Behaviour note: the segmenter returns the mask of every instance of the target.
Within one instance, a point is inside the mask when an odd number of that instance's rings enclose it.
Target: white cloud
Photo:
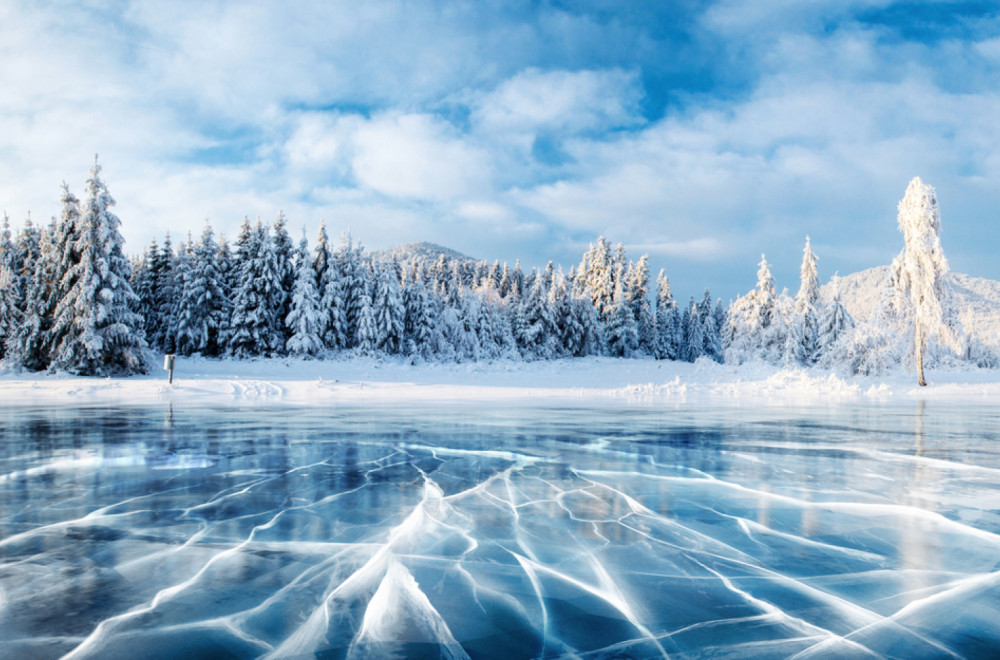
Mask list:
[[[606,129],[638,124],[640,120],[637,110],[641,92],[635,75],[620,70],[598,71],[545,71],[529,69],[505,81],[475,104],[474,120],[486,131],[517,132],[533,133],[544,130],[567,131],[571,132]]]
[[[451,200],[479,194],[490,189],[490,168],[487,155],[466,141],[448,124],[430,115],[420,114],[391,114],[377,117],[360,125],[353,136],[355,152],[353,163],[354,174],[359,184],[382,194],[406,198],[436,200]]]

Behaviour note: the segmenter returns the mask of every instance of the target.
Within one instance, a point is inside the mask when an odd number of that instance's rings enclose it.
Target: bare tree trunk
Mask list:
[[[918,314],[916,318],[915,343],[916,358],[918,381],[919,386],[926,386],[927,384],[924,377],[923,364],[923,359],[924,345],[920,320]]]

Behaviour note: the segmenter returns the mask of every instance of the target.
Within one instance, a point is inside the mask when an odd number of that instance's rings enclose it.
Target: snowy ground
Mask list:
[[[0,405],[49,404],[147,404],[160,402],[304,404],[386,404],[410,402],[501,402],[569,405],[636,404],[769,404],[878,402],[905,402],[923,399],[988,403],[1000,399],[1000,370],[928,371],[929,387],[919,388],[912,374],[901,373],[879,378],[851,378],[820,370],[783,370],[761,365],[725,366],[708,362],[686,363],[598,358],[536,362],[506,362],[463,364],[409,364],[401,361],[357,358],[324,361],[287,359],[237,361],[177,358],[173,385],[168,385],[165,370],[126,379],[86,378],[61,375],[0,372]]]

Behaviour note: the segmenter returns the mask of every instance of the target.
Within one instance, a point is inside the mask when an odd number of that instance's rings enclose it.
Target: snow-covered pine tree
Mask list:
[[[288,354],[307,357],[319,355],[325,349],[321,336],[323,329],[323,316],[320,312],[320,299],[316,287],[316,274],[314,263],[310,258],[307,239],[304,235],[295,254],[296,274],[293,290],[291,308],[286,319],[286,325],[292,331],[286,345]]]
[[[934,338],[949,346],[956,352],[961,352],[962,334],[951,303],[950,290],[943,279],[949,268],[940,243],[940,214],[934,189],[916,177],[910,182],[903,198],[898,204],[898,226],[904,237],[904,248],[893,262],[892,267],[901,292],[908,298],[914,330],[914,352],[919,386],[925,386],[924,357],[928,338]]]
[[[553,277],[548,295],[548,306],[553,325],[553,329],[558,355],[577,355],[583,343],[584,329],[578,320],[568,288],[566,278],[560,271]]]
[[[13,296],[19,314],[25,313],[25,294],[34,275],[35,264],[40,254],[40,245],[42,232],[31,220],[29,215],[13,246],[12,269],[14,278],[12,282],[14,287]]]
[[[291,308],[291,298],[296,277],[296,271],[293,258],[294,250],[293,242],[287,230],[287,218],[280,209],[274,221],[271,241],[275,264],[280,290],[276,315],[276,325],[281,337],[281,344],[283,349],[293,330],[284,323]]]
[[[483,294],[469,294],[477,297],[476,314],[474,328],[478,350],[478,358],[489,360],[499,358],[503,353],[503,347],[497,331],[496,304]],[[492,290],[493,283],[491,278],[487,274],[488,287]]]
[[[349,232],[341,235],[341,245],[337,252],[335,260],[340,273],[344,310],[344,335],[346,342],[345,347],[350,348],[356,345],[357,332],[360,314],[365,303],[363,299],[367,294],[370,303],[370,277],[368,269],[364,265],[360,246],[354,246]]]
[[[4,359],[6,352],[6,343],[14,334],[21,319],[22,292],[17,289],[14,268],[14,248],[12,243],[8,216],[4,212],[2,229],[0,229],[0,360]]]
[[[427,291],[418,269],[414,269],[411,273],[410,282],[403,288],[405,353],[422,357],[429,358],[434,350],[433,341],[436,331],[436,321],[432,312]]]
[[[144,353],[146,345],[142,335],[142,320],[135,311],[139,300],[130,286],[131,265],[123,250],[124,241],[119,231],[120,221],[110,210],[115,203],[100,176],[101,168],[95,159],[87,184],[87,196],[82,209],[80,242],[76,247],[81,260],[66,275],[73,283],[55,310],[54,333],[61,340],[54,347],[52,366],[79,375],[128,375],[145,372],[147,366]]]
[[[382,263],[375,266],[373,293],[373,306],[375,315],[376,335],[376,349],[387,354],[398,354],[403,350],[404,334],[405,310],[393,263]]]
[[[609,354],[616,357],[630,357],[638,346],[638,335],[634,316],[628,301],[625,265],[619,262],[617,266],[614,293],[610,307],[606,309],[608,318],[605,327],[606,337]]]
[[[54,313],[57,305],[74,281],[69,272],[79,260],[77,248],[80,242],[80,209],[78,200],[63,182],[61,199],[62,209],[60,220],[43,235],[40,245],[40,254],[26,294],[22,320],[15,333],[8,341],[8,361],[18,367],[36,371],[46,369],[52,360],[52,348],[61,338],[53,334]]]
[[[183,286],[178,315],[177,351],[184,356],[196,353],[207,356],[217,356],[223,349],[223,334],[230,314],[229,305],[224,287],[224,278],[219,266],[219,248],[210,225],[207,221],[199,242],[194,248],[186,278],[182,278]]]
[[[852,373],[862,375],[880,375],[898,366],[903,356],[903,343],[897,331],[891,322],[896,315],[891,304],[894,287],[891,277],[886,279],[879,301],[868,321],[857,325],[849,336],[842,360]]]
[[[692,306],[688,321],[689,325],[686,335],[687,339],[685,360],[693,362],[699,357],[705,356],[717,362],[722,360],[721,338],[718,333],[713,313],[712,301],[710,291],[706,289],[703,299],[695,304],[692,298]]]
[[[354,344],[357,351],[363,355],[374,355],[378,349],[379,339],[374,306],[372,296],[372,286],[370,279],[366,277],[358,288],[358,296],[357,300],[360,307],[357,313],[357,326]]]
[[[216,262],[219,273],[219,283],[223,296],[222,312],[218,335],[218,352],[221,356],[227,351],[232,331],[230,324],[232,317],[236,273],[234,258],[228,240],[220,233],[216,255]]]
[[[655,313],[655,358],[660,359],[676,360],[680,358],[680,347],[682,331],[680,325],[680,314],[673,298],[668,279],[661,268],[657,278],[657,299]]]
[[[651,356],[655,354],[655,331],[653,314],[650,307],[649,296],[649,280],[648,255],[642,255],[637,263],[629,268],[629,277],[628,298],[636,323],[638,342],[638,349],[641,353]]]
[[[581,290],[588,290],[591,296],[591,300],[600,320],[605,323],[609,316],[615,292],[615,276],[613,259],[610,246],[604,236],[599,236],[596,245],[591,245],[588,251],[584,256],[578,271],[578,276],[582,281]]]
[[[173,306],[179,294],[180,285],[176,276],[176,266],[177,256],[174,252],[169,232],[167,233],[160,251],[153,256],[150,266],[154,292],[153,305],[154,310],[146,320],[146,328],[148,340],[151,346],[167,353],[175,353],[174,337],[169,329],[174,326],[173,313]]]
[[[777,314],[778,300],[773,277],[764,254],[759,265],[757,287],[747,294],[734,301],[729,311],[726,328],[723,338],[725,362],[738,364],[755,359],[774,361],[779,359],[784,346],[784,333],[780,331],[780,324],[775,324]]]
[[[823,313],[819,320],[817,331],[817,362],[826,367],[834,367],[847,351],[849,345],[850,337],[855,325],[853,319],[841,302],[839,287],[839,278],[835,276],[832,284],[834,292],[832,301],[823,308]]]
[[[457,361],[477,361],[480,356],[480,346],[476,329],[480,306],[480,298],[472,293],[460,297],[457,308],[447,304],[446,307],[455,312],[457,322],[452,325],[445,326],[455,331],[448,339],[455,350],[454,356]]]
[[[152,254],[159,250],[154,236],[150,245],[146,247],[141,257],[133,263],[132,274],[132,283],[133,289],[139,299],[139,304],[137,310],[143,320],[143,330],[149,344],[151,335],[150,328],[151,317],[155,311],[153,297],[154,299],[155,285],[151,269]]]
[[[320,308],[321,319],[324,323],[324,331],[321,337],[326,347],[333,350],[343,350],[349,347],[349,341],[347,333],[347,324],[344,281],[341,270],[341,264],[336,260],[331,259],[329,266],[325,271],[321,293]]]
[[[321,221],[317,235],[317,240],[316,245],[313,251],[313,269],[316,275],[316,289],[321,298],[327,279],[327,271],[331,267],[332,255],[329,243],[329,239],[325,224],[326,223]]]
[[[6,343],[14,334],[21,321],[21,314],[19,308],[15,286],[15,277],[10,259],[6,258],[9,253],[6,245],[0,244],[0,361],[6,357]]]
[[[183,308],[185,303],[184,290],[190,288],[190,277],[194,259],[194,245],[192,235],[188,231],[187,242],[182,241],[178,248],[178,252],[174,268],[174,277],[176,296],[171,304],[169,334],[172,339],[174,351],[183,355],[188,355],[192,353],[183,351],[178,340],[183,335],[187,336],[188,330],[184,325],[188,319]]]
[[[819,346],[818,341],[819,309],[820,301],[819,280],[816,257],[811,248],[809,237],[807,235],[800,272],[800,288],[796,297],[791,318],[789,319],[784,352],[784,362],[789,365],[811,366],[817,361]]]
[[[252,229],[245,218],[237,242],[236,268],[238,272],[238,283],[234,296],[229,352],[236,357],[271,356],[283,348],[282,334],[279,330],[277,314],[280,308],[281,300],[280,280],[268,231],[259,220]]]

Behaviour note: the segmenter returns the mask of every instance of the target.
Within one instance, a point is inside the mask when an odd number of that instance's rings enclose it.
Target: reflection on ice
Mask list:
[[[569,657],[993,657],[1000,644],[1000,453],[992,444],[999,419],[981,410],[946,411],[843,408],[810,415],[697,411],[468,410],[435,412],[368,410],[119,410],[3,411],[0,451],[0,655],[23,658],[409,657],[486,658]]]

